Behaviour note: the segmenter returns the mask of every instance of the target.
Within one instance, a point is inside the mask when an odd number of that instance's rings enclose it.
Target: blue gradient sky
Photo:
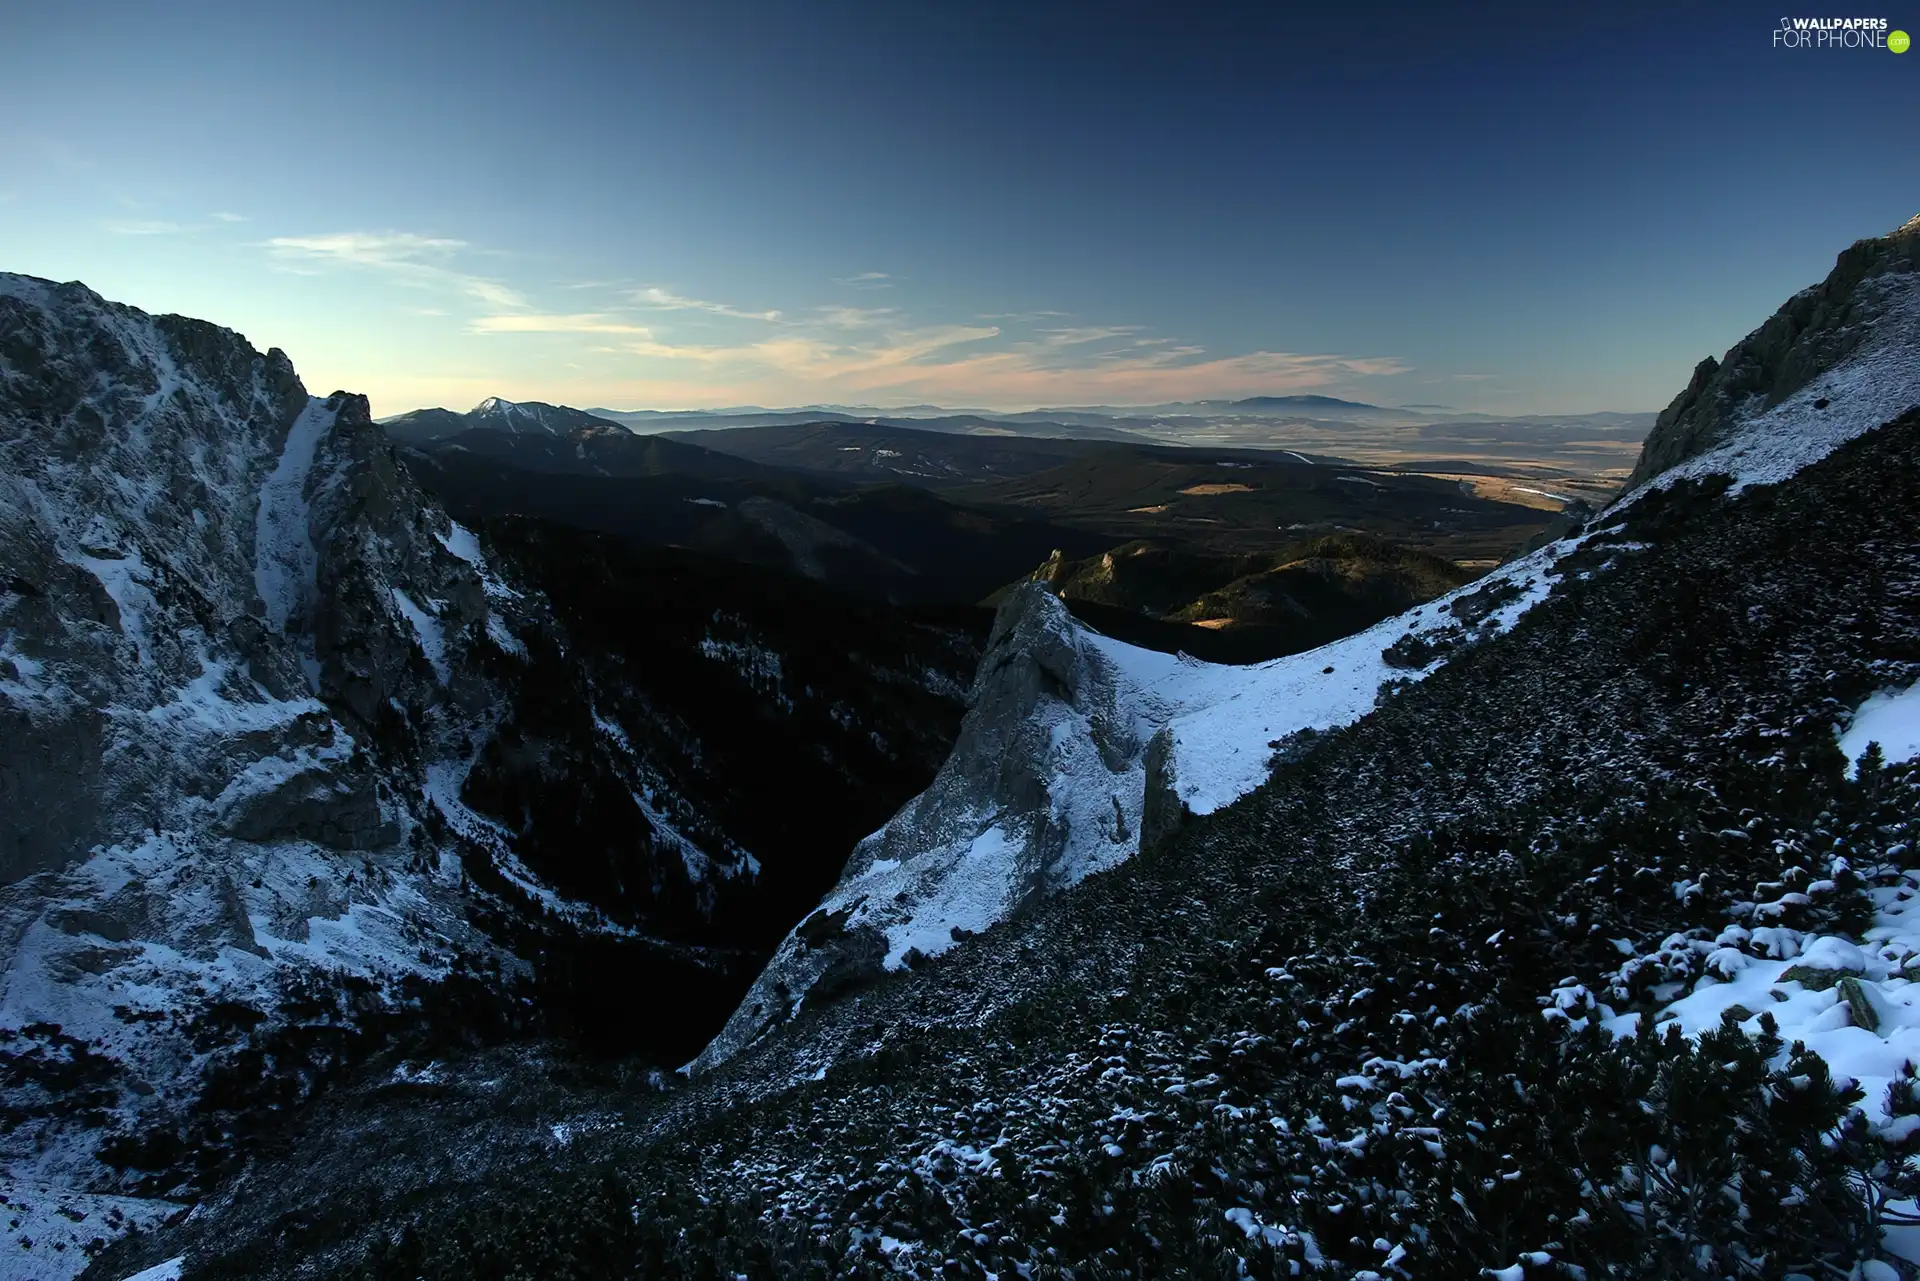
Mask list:
[[[1341,6],[1299,15],[1275,5],[838,3],[578,4],[63,2],[0,7],[0,268],[85,282],[140,307],[206,316],[291,353],[311,388],[367,390],[380,413],[495,394],[624,408],[828,402],[1027,406],[1307,391],[1518,412],[1654,408],[1859,237],[1886,232],[1920,208],[1912,135],[1920,97],[1920,53],[1773,50],[1769,34],[1792,4]],[[1892,25],[1920,33],[1920,0],[1897,0]]]

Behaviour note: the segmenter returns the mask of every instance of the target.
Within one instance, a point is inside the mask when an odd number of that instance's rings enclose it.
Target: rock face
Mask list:
[[[931,786],[855,849],[837,887],[790,935],[727,1025],[696,1061],[696,1069],[716,1064],[801,1008],[952,946],[1035,900],[1120,861],[1138,849],[1146,786],[1145,752],[1156,725],[1128,679],[1044,585],[1028,583],[1002,603],[973,685],[959,739]]]
[[[1766,322],[1717,361],[1709,357],[1697,366],[1688,385],[1658,417],[1628,483],[1629,489],[1724,442],[1743,418],[1778,405],[1821,373],[1850,357],[1885,314],[1893,292],[1888,278],[1909,275],[1920,267],[1920,219],[1919,215],[1886,237],[1860,241],[1842,253],[1828,279],[1793,296]]]
[[[230,330],[110,304],[82,287],[0,276],[0,653],[0,958],[0,1033],[10,1109],[0,1157],[39,1176],[98,1180],[93,1144],[159,1106],[183,1102],[220,1040],[192,1023],[208,1001],[267,1008],[288,969],[321,966],[383,986],[438,978],[461,954],[486,954],[492,945],[466,925],[457,866],[445,877],[421,851],[419,789],[407,764],[440,756],[499,690],[475,652],[499,647],[511,624],[490,614],[482,569],[448,548],[453,527],[414,490],[357,396],[308,397],[281,351],[261,354]],[[57,1077],[26,1066],[74,1038],[94,1066],[90,1112],[77,1116]]]

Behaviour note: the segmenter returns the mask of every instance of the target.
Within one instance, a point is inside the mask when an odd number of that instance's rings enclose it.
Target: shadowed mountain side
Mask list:
[[[1086,556],[1111,540],[1019,516],[993,515],[959,507],[927,493],[899,486],[855,490],[743,463],[746,474],[701,476],[670,470],[657,474],[608,475],[525,469],[508,460],[459,449],[404,455],[421,483],[464,521],[514,513],[542,517],[652,545],[681,546],[729,560],[785,569],[869,598],[970,603],[1031,568],[1058,547]],[[635,439],[635,443],[708,455],[692,447]]]
[[[666,439],[777,467],[857,481],[906,483],[942,489],[979,480],[1026,475],[1114,447],[1107,442],[1023,437],[1006,434],[954,434],[923,427],[823,421],[810,423],[679,431],[665,435]]]
[[[665,740],[698,738],[676,787],[731,817],[727,837],[758,857],[755,895],[707,937],[724,946],[762,950],[834,881],[847,851],[938,769],[957,732],[964,694],[992,618],[985,609],[965,606],[893,606],[849,596],[792,574],[523,517],[505,517],[482,525],[489,544],[540,582],[552,611],[575,646],[596,656],[596,677],[605,684],[617,670],[645,682],[648,726]],[[496,783],[484,760],[468,793],[492,812],[542,815],[555,860],[581,867],[579,826],[591,822],[574,793],[534,787],[528,775]],[[506,739],[547,741],[550,734],[534,725],[550,702],[531,686]],[[605,898],[607,892],[583,883],[575,892]]]

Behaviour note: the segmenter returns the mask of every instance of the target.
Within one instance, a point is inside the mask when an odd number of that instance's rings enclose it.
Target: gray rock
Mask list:
[[[1146,776],[1140,832],[1140,850],[1146,855],[1178,831],[1192,815],[1178,793],[1171,731],[1163,726],[1149,741],[1145,756]]]
[[[188,1102],[197,1058],[174,1017],[121,1022],[115,1007],[171,1002],[181,1015],[215,998],[271,1003],[276,969],[316,962],[380,974],[434,968],[459,948],[485,950],[465,921],[457,887],[407,869],[415,854],[400,838],[422,818],[421,762],[448,755],[444,742],[481,724],[459,710],[497,701],[466,651],[486,640],[489,604],[477,570],[441,544],[447,518],[418,492],[357,397],[336,396],[322,416],[279,351],[260,353],[232,330],[112,304],[82,287],[0,275],[0,969],[0,1029],[56,1022],[121,1063],[134,1109]],[[0,1138],[0,1165],[87,1180],[105,1173],[90,1155],[101,1134],[49,1114]],[[311,428],[277,532],[311,543],[314,563],[272,612],[260,594],[289,551],[261,540],[262,495],[299,421]],[[403,587],[435,631],[446,682],[393,594]],[[369,750],[398,721],[386,755]],[[361,903],[381,911],[344,920]]]
[[[1686,389],[1659,415],[1628,482],[1629,489],[1723,442],[1742,415],[1776,405],[1857,349],[1882,311],[1883,295],[1869,283],[1883,275],[1911,273],[1920,267],[1920,216],[1885,237],[1862,240],[1841,253],[1828,279],[1793,296],[1765,323],[1717,360],[1709,358],[1698,364]]]
[[[1171,831],[1185,812],[1173,790],[1167,739],[1144,713],[1127,682],[1044,584],[1032,581],[1012,591],[999,608],[956,745],[931,785],[853,851],[835,891],[784,942],[738,1010],[694,1064],[696,1071],[717,1064],[796,1013],[969,938],[980,929],[1125,858]],[[1162,744],[1156,759],[1148,741]]]

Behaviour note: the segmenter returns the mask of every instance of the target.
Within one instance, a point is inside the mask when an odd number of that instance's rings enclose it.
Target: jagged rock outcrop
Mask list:
[[[1833,271],[1823,282],[1795,294],[1775,314],[1718,360],[1708,357],[1696,367],[1688,385],[1658,417],[1627,484],[1630,489],[1726,440],[1744,418],[1775,406],[1854,353],[1886,311],[1896,292],[1888,277],[1908,276],[1920,268],[1920,215],[1885,237],[1861,240],[1840,254]]]
[[[1143,813],[1146,747],[1156,725],[1128,678],[1043,585],[1028,583],[1002,603],[973,685],[959,739],[931,786],[855,849],[836,889],[789,936],[719,1036],[695,1062],[700,1069],[724,1060],[769,1027],[792,1017],[808,1000],[818,1002],[950,947],[1028,904],[1121,860],[1138,849]]]

